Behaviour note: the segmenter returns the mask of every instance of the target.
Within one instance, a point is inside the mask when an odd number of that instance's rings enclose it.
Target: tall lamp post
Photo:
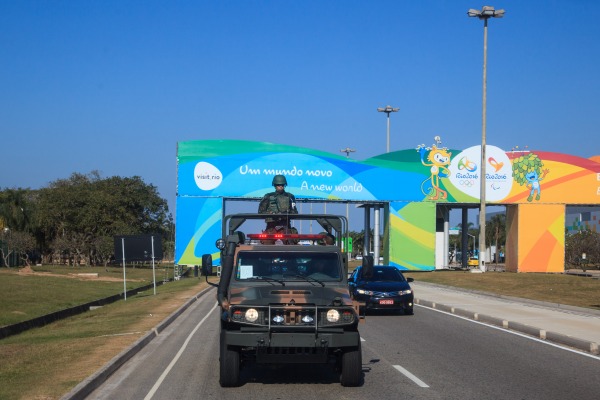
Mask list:
[[[377,108],[378,113],[379,112],[383,112],[387,114],[387,135],[386,148],[386,152],[389,153],[390,149],[390,113],[399,111],[399,108],[393,108],[392,106],[388,105],[386,107],[382,108]]]
[[[11,231],[8,227],[4,227],[3,231],[4,233],[3,237],[4,236],[6,247],[6,255],[7,253],[6,259],[7,263],[6,267],[10,268],[11,266],[10,248],[12,236],[12,232]]]
[[[341,149],[340,152],[346,153],[346,157],[349,158],[349,153],[357,151],[354,149],[352,149],[348,147],[344,148],[346,149]]]
[[[481,176],[480,181],[480,206],[479,225],[480,229],[479,236],[479,268],[481,272],[485,272],[485,257],[486,253],[485,238],[486,234],[485,230],[486,218],[486,185],[485,181],[486,177],[486,127],[487,67],[487,27],[489,18],[503,18],[505,11],[504,9],[496,10],[491,6],[484,6],[481,11],[474,9],[470,9],[467,13],[469,17],[476,17],[484,21],[484,35],[483,58],[483,87],[482,110],[482,132],[481,149],[480,172]]]

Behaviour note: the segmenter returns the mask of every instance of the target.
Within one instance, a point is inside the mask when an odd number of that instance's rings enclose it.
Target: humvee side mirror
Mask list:
[[[201,272],[205,277],[206,282],[210,285],[213,286],[218,287],[218,284],[213,283],[208,281],[208,276],[212,275],[213,266],[212,263],[212,255],[210,254],[203,254],[202,259]]]
[[[212,273],[212,267],[213,269],[212,262],[212,255],[210,254],[204,254],[202,257],[202,264],[201,268],[202,274],[206,277],[213,274]]]
[[[372,277],[373,275],[373,270],[374,260],[373,256],[367,255],[369,256],[363,256],[362,265],[362,276],[368,279]]]

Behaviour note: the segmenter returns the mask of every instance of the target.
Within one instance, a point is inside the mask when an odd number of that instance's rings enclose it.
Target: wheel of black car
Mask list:
[[[233,349],[225,344],[221,343],[220,360],[220,385],[223,387],[234,387],[239,385],[240,365],[240,354],[237,349]]]
[[[414,312],[412,307],[410,308],[408,308],[404,310],[404,314],[407,315],[414,315]]]
[[[362,355],[360,343],[357,347],[351,350],[346,351],[342,354],[341,365],[341,376],[340,381],[342,385],[347,387],[358,386],[360,385],[362,377]]]

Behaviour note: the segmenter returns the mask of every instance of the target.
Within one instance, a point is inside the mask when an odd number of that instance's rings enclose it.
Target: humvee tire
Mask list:
[[[238,350],[232,349],[221,340],[220,361],[220,383],[221,387],[235,387],[239,385],[240,365],[240,354]]]
[[[358,347],[344,352],[341,357],[341,373],[340,382],[342,386],[349,387],[360,386],[362,375],[362,353],[360,343]]]

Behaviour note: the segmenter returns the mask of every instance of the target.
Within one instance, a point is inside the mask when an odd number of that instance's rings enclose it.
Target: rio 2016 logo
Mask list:
[[[463,170],[463,169],[469,172],[475,172],[477,169],[477,164],[466,157],[461,157],[457,165],[459,170]]]
[[[453,159],[449,167],[450,171],[449,179],[454,186],[464,193],[479,200],[480,194],[481,170],[478,165],[481,158],[481,146],[474,146],[464,150]],[[510,173],[511,164],[505,152],[496,146],[486,145],[486,182],[487,188],[486,195],[486,199],[490,201],[498,201],[503,199],[508,196],[512,188],[513,181]]]

